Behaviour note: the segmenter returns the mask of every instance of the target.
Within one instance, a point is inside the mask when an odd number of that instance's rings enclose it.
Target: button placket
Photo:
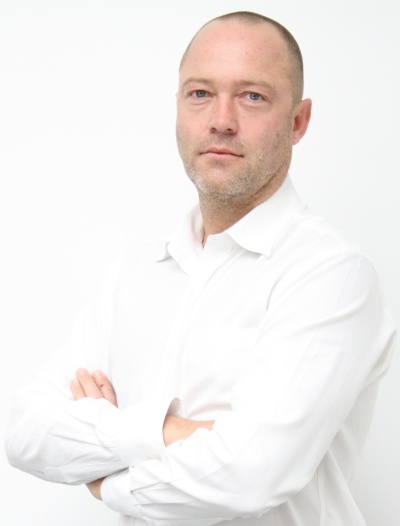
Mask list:
[[[179,396],[180,386],[180,379],[177,373],[177,365],[179,361],[179,356],[183,352],[185,340],[190,330],[190,320],[193,316],[197,301],[201,298],[206,285],[216,271],[226,260],[230,251],[227,247],[222,247],[219,243],[215,244],[211,243],[209,248],[204,251],[198,259],[183,262],[185,265],[185,271],[190,277],[183,291],[181,301],[173,322],[165,347],[164,358],[164,391],[167,396]]]

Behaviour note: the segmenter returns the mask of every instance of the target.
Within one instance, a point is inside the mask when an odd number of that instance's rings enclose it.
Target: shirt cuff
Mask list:
[[[115,444],[121,458],[127,466],[134,466],[140,462],[154,458],[159,458],[162,450],[165,446],[163,436],[163,424],[167,414],[175,404],[175,400],[169,400],[162,404],[154,402],[152,403],[141,403],[137,405],[129,407],[121,411],[118,428],[115,431]]]

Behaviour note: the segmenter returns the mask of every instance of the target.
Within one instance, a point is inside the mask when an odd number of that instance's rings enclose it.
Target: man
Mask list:
[[[168,241],[131,246],[109,274],[92,306],[84,313],[65,349],[17,398],[7,442],[8,457],[14,465],[47,480],[73,484],[86,483],[93,495],[121,514],[120,525],[209,525],[229,521],[233,525],[294,526],[357,526],[365,524],[348,488],[368,427],[379,381],[388,366],[394,338],[393,324],[382,303],[376,276],[368,260],[341,235],[302,207],[288,176],[292,148],[305,134],[311,115],[311,100],[302,100],[303,78],[301,54],[293,37],[278,23],[252,13],[235,13],[212,20],[197,33],[182,58],[178,95],[177,140],[185,170],[199,192],[199,207]]]

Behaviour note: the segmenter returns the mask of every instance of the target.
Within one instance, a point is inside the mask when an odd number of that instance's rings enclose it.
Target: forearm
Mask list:
[[[170,415],[167,415],[164,421],[163,432],[164,442],[166,446],[170,445],[175,442],[186,439],[198,429],[203,428],[211,431],[214,421],[198,421],[186,419]],[[87,484],[89,490],[96,499],[101,500],[101,488],[104,478],[102,478]]]
[[[71,484],[83,483],[120,470],[127,466],[118,453],[113,436],[110,431],[117,423],[117,409],[104,400],[88,399],[76,402],[56,394],[51,395],[40,393],[33,389],[27,389],[18,396],[13,409],[13,415],[6,438],[6,450],[10,463],[17,468],[47,480]]]
[[[157,524],[173,525],[177,523],[188,524],[196,517],[196,524],[212,524],[242,516],[266,511],[276,495],[275,491],[266,494],[265,487],[266,461],[270,462],[270,469],[274,467],[272,450],[268,460],[265,457],[263,441],[265,430],[259,429],[259,423],[251,423],[246,419],[239,416],[235,426],[230,422],[223,431],[217,421],[213,430],[198,429],[185,440],[177,441],[165,449],[160,459],[142,463],[133,470],[127,470],[106,478],[102,483],[101,494],[104,501],[114,511]],[[296,486],[296,479],[289,483]]]
[[[75,401],[61,393],[48,383],[42,380],[31,384],[18,395],[14,407],[6,441],[6,448],[10,463],[21,470],[26,471],[46,480],[71,484],[85,483],[136,464],[146,458],[159,457],[164,445],[162,433],[162,427],[169,401],[157,403],[138,404],[121,411],[107,400],[88,397]]]

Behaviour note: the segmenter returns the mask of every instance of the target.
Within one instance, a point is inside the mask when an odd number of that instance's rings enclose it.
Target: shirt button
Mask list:
[[[192,288],[190,289],[189,289],[188,293],[189,297],[193,298],[194,297],[198,294],[198,289],[196,288]]]

